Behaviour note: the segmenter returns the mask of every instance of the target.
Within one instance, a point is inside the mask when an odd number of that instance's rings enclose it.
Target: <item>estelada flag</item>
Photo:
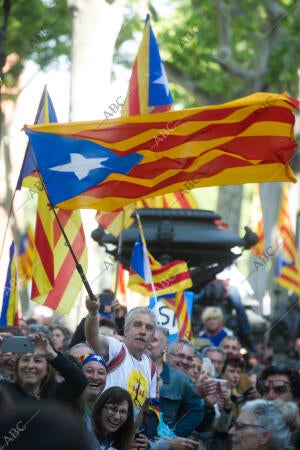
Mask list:
[[[18,326],[18,296],[17,275],[16,266],[15,247],[14,240],[10,246],[9,255],[9,261],[6,279],[4,288],[2,306],[0,318],[0,326],[10,325],[14,326]]]
[[[104,121],[36,125],[25,128],[33,148],[38,167],[47,187],[51,203],[63,209],[93,208],[105,211],[111,211],[137,200],[186,188],[188,182],[192,188],[208,186],[240,184],[255,182],[296,181],[289,163],[293,156],[296,145],[293,134],[294,116],[293,111],[299,102],[284,94],[258,93],[220,105],[121,118]]]

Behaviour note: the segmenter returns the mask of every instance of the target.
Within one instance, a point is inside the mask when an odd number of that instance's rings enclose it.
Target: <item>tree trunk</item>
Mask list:
[[[117,102],[110,93],[112,67],[115,44],[122,25],[126,0],[68,0],[68,5],[72,14],[72,40],[71,65],[70,121],[96,120],[104,118],[104,113],[107,109],[112,116],[119,112],[108,107]],[[87,277],[94,292],[101,292],[103,288],[111,287],[108,283],[110,274],[106,271],[104,276],[100,276],[103,270],[103,252],[95,245],[90,236],[96,225],[94,210],[82,212],[82,218],[87,242],[89,266]],[[82,316],[86,313],[83,302],[79,302],[78,307],[78,315]],[[98,260],[99,264],[91,263]],[[119,94],[124,96],[125,92]]]
[[[70,116],[70,121],[89,120],[96,120],[104,116],[105,108],[111,104],[115,103],[114,99],[109,97],[113,56],[115,45],[123,20],[125,0],[67,0],[72,14],[72,22],[71,83]]]
[[[240,228],[240,221],[241,205],[243,190],[243,185],[232,185],[228,186],[223,186],[219,188],[218,204],[217,211],[222,217],[222,219],[228,223],[230,230],[234,232],[239,234]]]

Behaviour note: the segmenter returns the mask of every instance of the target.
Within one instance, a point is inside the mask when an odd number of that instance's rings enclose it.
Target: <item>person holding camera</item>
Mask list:
[[[34,346],[33,353],[19,353],[16,358],[14,377],[13,381],[2,380],[1,384],[9,394],[14,402],[19,402],[23,400],[35,401],[49,399],[55,399],[67,402],[72,402],[78,398],[87,386],[87,380],[83,372],[75,364],[62,354],[54,350],[47,337],[41,333],[34,336]],[[63,377],[64,381],[58,383],[55,378],[55,370]],[[0,338],[1,345],[4,338]]]

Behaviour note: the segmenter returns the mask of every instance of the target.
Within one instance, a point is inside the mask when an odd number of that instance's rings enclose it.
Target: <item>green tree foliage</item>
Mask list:
[[[152,1],[153,9],[157,6],[156,13],[152,18],[153,27],[160,45],[161,53],[167,69],[169,80],[181,88],[171,88],[176,101],[188,106],[218,103],[231,100],[256,91],[267,91],[278,92],[287,91],[295,97],[298,89],[297,70],[300,63],[299,41],[300,23],[300,3],[294,0],[264,0],[258,3],[251,0],[178,0],[172,3],[173,8],[168,17],[159,16],[159,2]],[[131,13],[127,17],[120,39],[131,31],[132,36],[137,28],[136,16]]]
[[[44,69],[56,60],[60,55],[67,55],[69,58],[70,48],[71,18],[67,6],[66,0],[57,0],[53,1],[39,0],[19,0],[17,1],[11,1],[11,7],[8,20],[7,35],[2,44],[7,54],[16,52],[19,57],[18,61],[4,77],[3,83],[8,87],[12,87],[17,84],[18,78],[24,67],[25,62],[30,59]]]

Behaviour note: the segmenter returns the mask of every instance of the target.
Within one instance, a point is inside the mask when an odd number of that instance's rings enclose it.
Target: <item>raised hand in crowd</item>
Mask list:
[[[48,339],[44,334],[40,333],[36,333],[34,336],[35,349],[41,351],[46,358],[47,359],[51,361],[52,360],[57,357],[57,353],[50,343]]]
[[[98,315],[100,304],[98,297],[95,296],[92,300],[90,297],[87,297],[86,300],[86,307],[88,311],[90,316],[95,317],[99,316]]]
[[[220,384],[217,380],[213,379],[205,378],[203,379],[198,381],[195,386],[196,392],[197,392],[199,396],[203,398],[207,404],[212,405],[216,403],[220,400],[222,392],[222,389]]]

